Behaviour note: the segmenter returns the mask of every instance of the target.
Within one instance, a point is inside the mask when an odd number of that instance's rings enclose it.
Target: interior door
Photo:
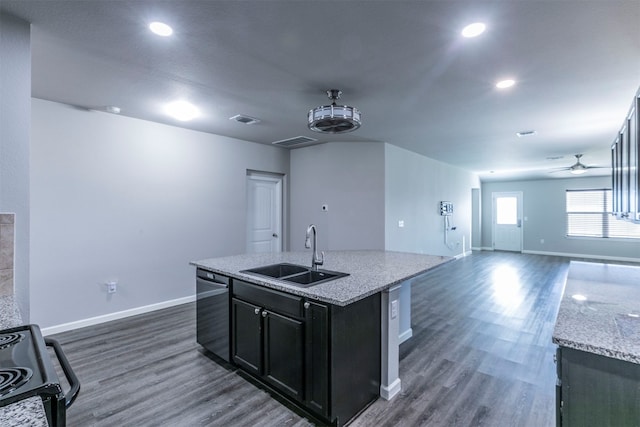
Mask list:
[[[247,253],[280,252],[282,248],[282,176],[269,174],[249,173],[247,179]]]
[[[493,193],[493,246],[494,250],[514,251],[518,252],[522,251],[522,192],[504,192],[502,193]]]

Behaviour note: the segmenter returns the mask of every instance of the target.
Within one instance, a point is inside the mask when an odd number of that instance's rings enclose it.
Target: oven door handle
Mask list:
[[[65,395],[65,407],[69,407],[75,400],[80,390],[80,384],[79,380],[72,369],[63,351],[61,346],[57,340],[50,338],[43,338],[47,347],[52,347],[55,353],[61,367],[70,386],[70,390]]]

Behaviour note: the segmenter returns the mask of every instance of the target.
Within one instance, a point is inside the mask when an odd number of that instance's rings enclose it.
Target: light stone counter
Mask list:
[[[640,266],[632,266],[579,262],[571,261],[563,297],[560,306],[553,336],[553,342],[561,346],[634,363],[640,364]]]
[[[449,257],[397,252],[369,250],[371,251],[325,251],[324,264],[319,269],[349,273],[349,276],[304,288],[291,285],[279,280],[243,273],[242,270],[284,262],[306,266],[310,266],[312,255],[311,251],[256,254],[249,254],[193,261],[191,264],[211,271],[275,289],[336,305],[345,306],[391,287],[454,259]]]
[[[0,426],[5,427],[44,427],[48,426],[45,410],[42,401],[40,397],[36,396],[0,408]],[[13,296],[9,295],[0,297],[0,329],[6,329],[19,326],[23,324],[19,310]]]

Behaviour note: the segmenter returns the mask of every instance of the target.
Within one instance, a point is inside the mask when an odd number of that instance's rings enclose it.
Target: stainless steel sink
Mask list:
[[[259,267],[242,271],[244,273],[251,273],[274,278],[279,278],[301,273],[307,272],[310,268],[293,264],[283,263],[265,266]]]
[[[333,280],[350,275],[346,273],[324,270],[311,270],[310,268],[299,265],[286,263],[280,263],[266,266],[258,267],[242,271],[240,272],[254,275],[263,276],[280,280],[294,286],[303,287],[308,287]]]

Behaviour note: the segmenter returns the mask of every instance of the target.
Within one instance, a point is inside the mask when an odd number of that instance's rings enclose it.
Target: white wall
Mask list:
[[[636,240],[620,240],[589,238],[566,238],[566,203],[565,194],[568,189],[611,188],[610,177],[579,177],[581,178],[482,183],[482,247],[492,248],[492,192],[521,191],[523,195],[523,215],[527,218],[523,223],[523,252],[558,254],[569,256],[583,256],[589,258],[640,260],[640,243]],[[544,238],[544,243],[539,242]]]
[[[245,248],[246,169],[288,174],[289,152],[283,149],[104,113],[76,109],[66,105],[34,99],[32,111],[31,192],[31,303],[32,321],[46,327],[195,295],[194,268],[187,263],[192,260],[243,253]],[[103,282],[118,279],[118,293],[107,295]]]
[[[318,230],[318,250],[373,249],[384,250],[384,143],[342,143],[336,142],[295,149],[291,151],[291,191],[290,246],[291,250],[303,250],[307,225],[315,223]],[[323,204],[328,205],[328,211],[323,212],[321,208]]]
[[[386,249],[391,250],[452,256],[460,255],[465,251],[470,251],[472,215],[472,189],[479,187],[480,183],[477,175],[386,143],[385,148],[385,219]],[[444,219],[439,213],[439,201],[451,201],[454,206],[454,214],[450,217],[452,225],[458,229],[449,233],[449,242],[451,249],[444,244]],[[398,221],[404,221],[404,227],[399,227]]]
[[[15,212],[14,288],[16,300],[21,310],[24,322],[29,320],[29,167],[31,100],[31,69],[30,24],[5,13],[0,13],[0,20],[0,212]]]

